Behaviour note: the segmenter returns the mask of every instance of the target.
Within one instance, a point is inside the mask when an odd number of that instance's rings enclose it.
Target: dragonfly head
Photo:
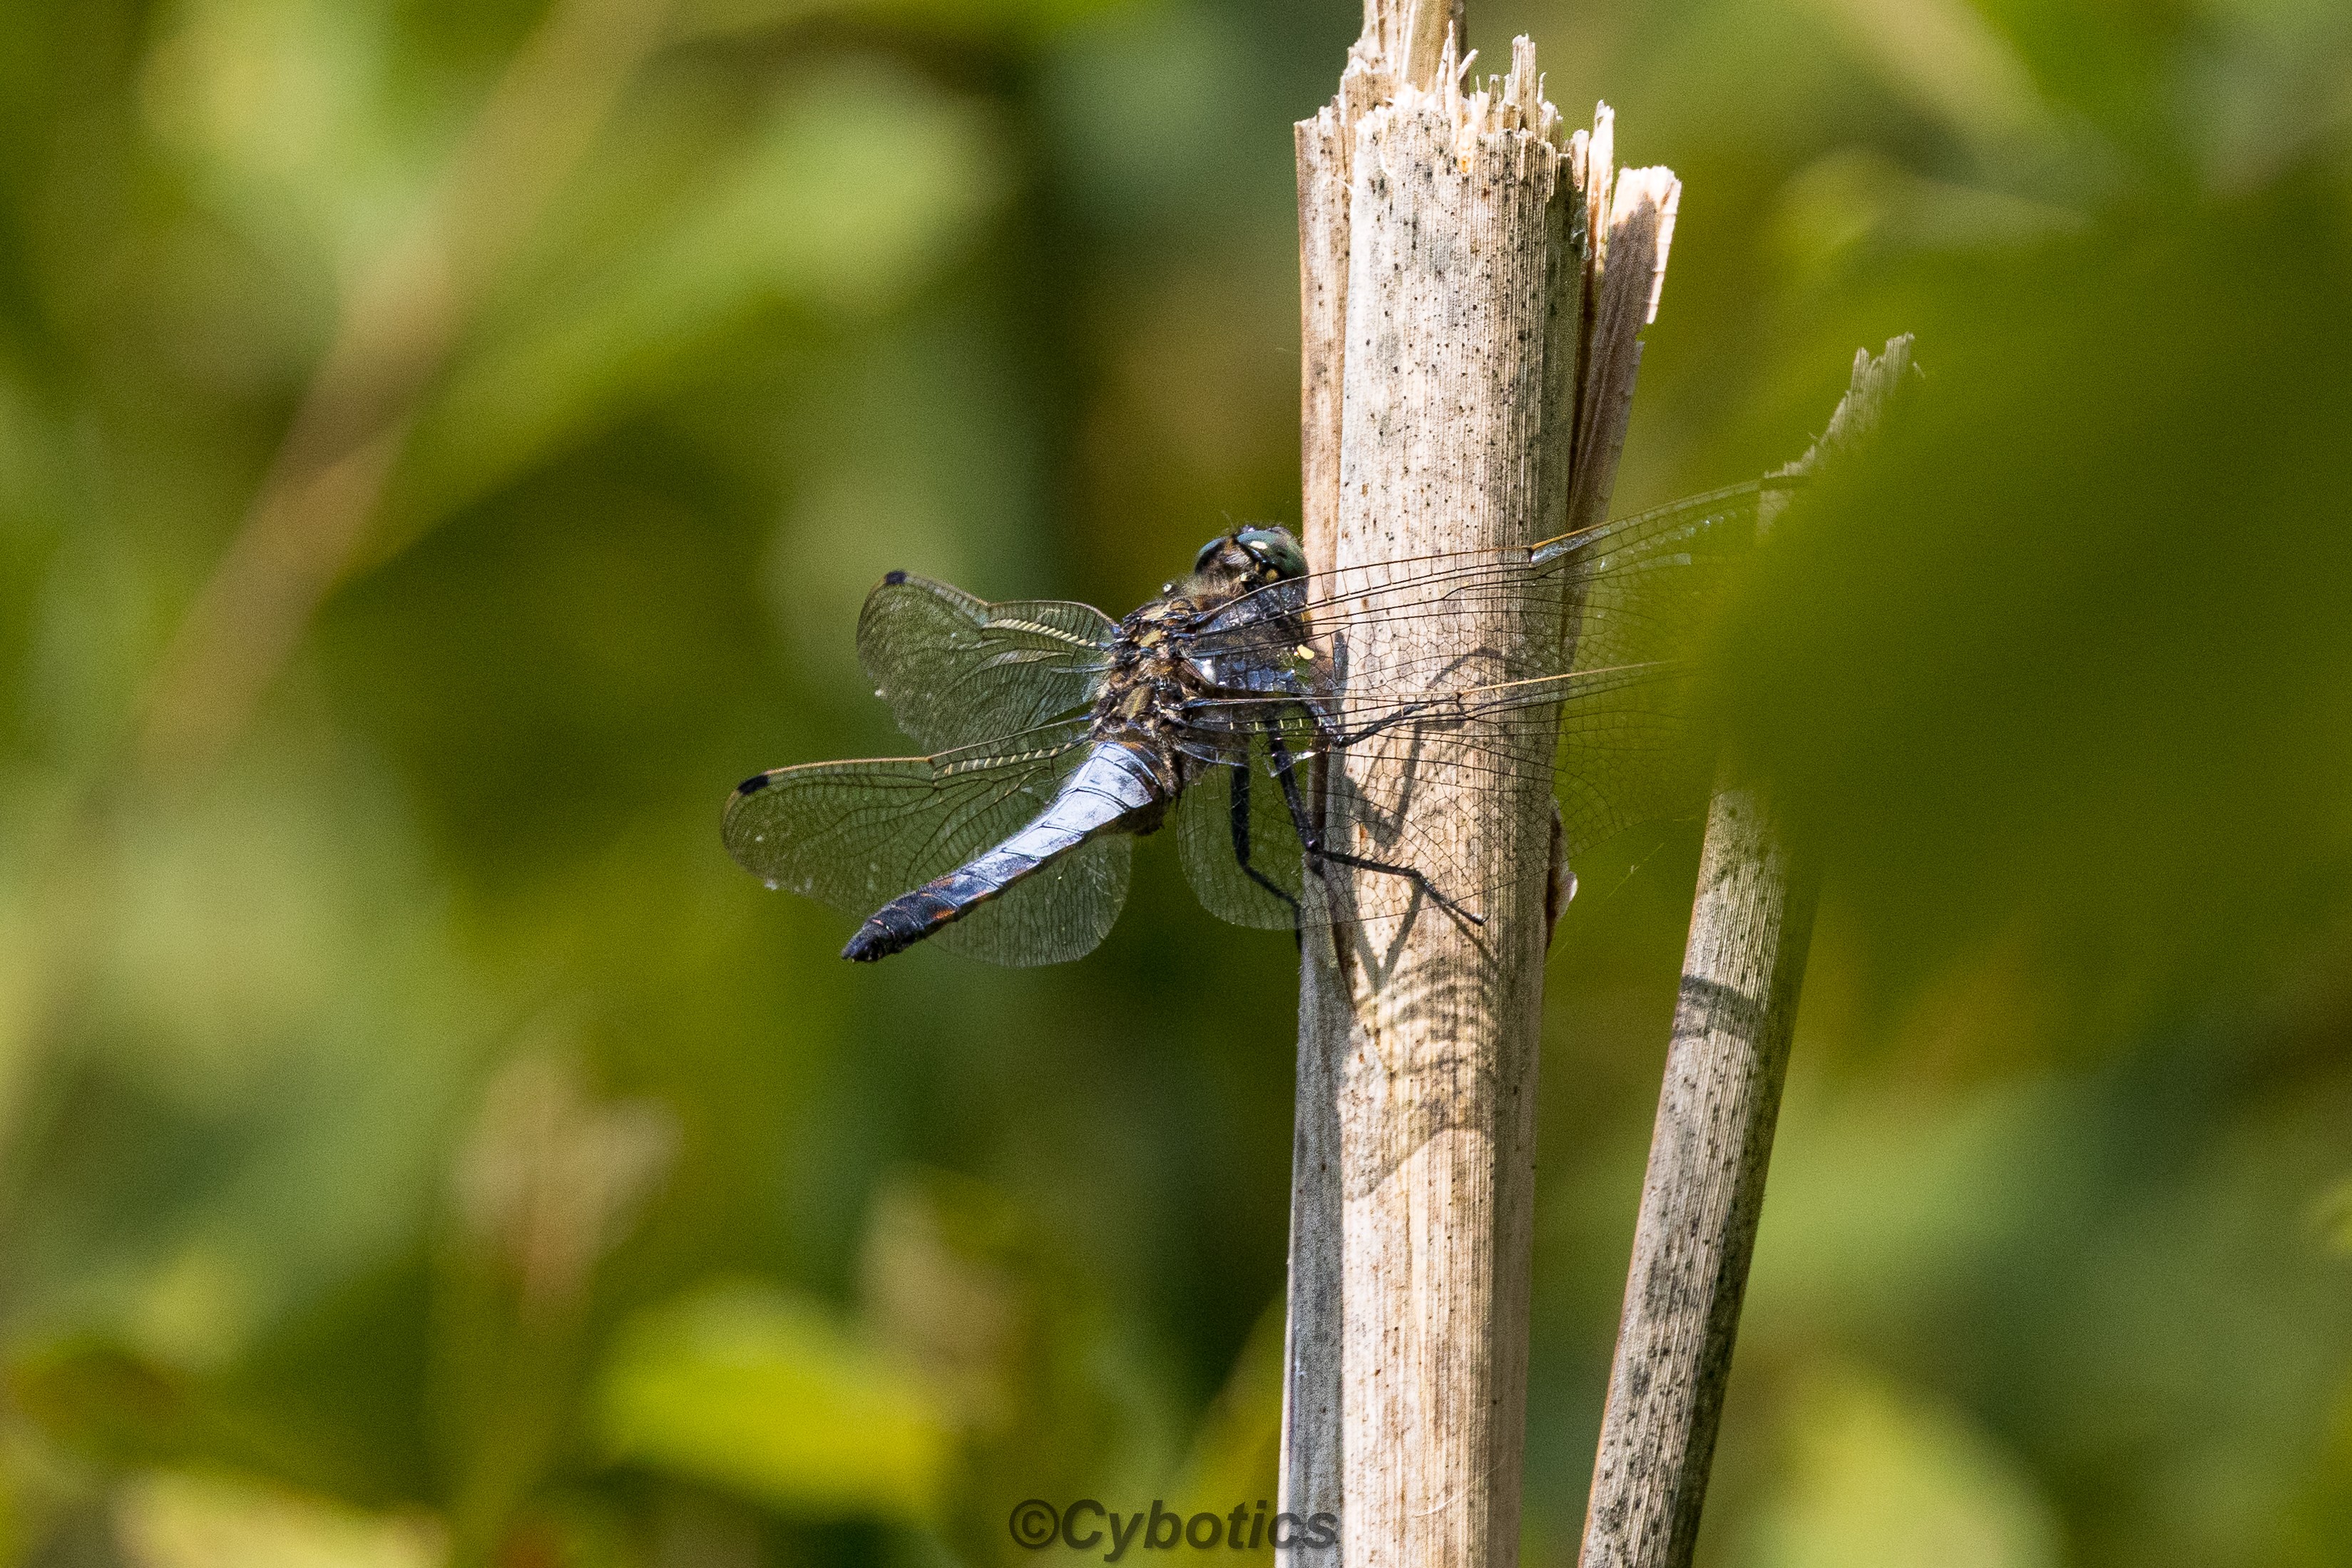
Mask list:
[[[1306,559],[1296,538],[1286,528],[1247,527],[1212,539],[1195,555],[1194,573],[1228,576],[1252,587],[1307,575]]]

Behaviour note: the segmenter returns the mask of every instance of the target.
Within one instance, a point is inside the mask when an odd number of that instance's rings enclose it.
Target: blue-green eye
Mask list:
[[[1192,570],[1197,573],[1206,570],[1212,562],[1212,559],[1217,551],[1226,541],[1228,536],[1220,536],[1204,544],[1196,554]]]
[[[1285,528],[1252,528],[1244,529],[1235,537],[1238,543],[1255,559],[1281,578],[1294,578],[1305,576],[1307,570],[1303,552],[1294,536]]]

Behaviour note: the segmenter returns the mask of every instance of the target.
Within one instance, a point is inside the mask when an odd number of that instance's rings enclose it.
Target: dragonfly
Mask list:
[[[856,629],[860,662],[898,725],[928,755],[799,764],[745,779],[726,802],[721,836],[733,859],[763,881],[863,918],[841,956],[870,963],[927,940],[997,965],[1033,966],[1080,958],[1103,941],[1126,900],[1132,840],[1172,825],[1188,880],[1213,914],[1261,929],[1435,915],[1478,926],[1507,868],[1466,861],[1434,816],[1528,797],[1513,781],[1550,771],[1565,853],[1572,860],[1621,829],[1689,807],[1705,768],[1691,721],[1694,679],[1687,644],[1755,531],[1760,500],[1794,481],[1768,479],[1708,493],[1524,547],[1460,550],[1311,572],[1295,536],[1280,527],[1238,527],[1201,547],[1189,574],[1122,619],[1067,600],[986,601],[949,585],[894,570],[867,596]],[[1349,873],[1346,897],[1308,897],[1337,873]]]

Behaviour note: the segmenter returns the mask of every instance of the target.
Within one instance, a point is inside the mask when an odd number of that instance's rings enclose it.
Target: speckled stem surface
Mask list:
[[[1376,857],[1390,846],[1380,823],[1408,802],[1428,859],[1485,894],[1475,927],[1435,910],[1311,934],[1304,945],[1281,1508],[1340,1517],[1340,1560],[1349,1564],[1511,1564],[1517,1544],[1533,1186],[1533,1111],[1553,810],[1548,747],[1508,797],[1453,795],[1446,768],[1347,762],[1317,790],[1334,847]],[[1463,84],[1451,49],[1400,61],[1381,40],[1427,38],[1417,22],[1380,29],[1370,18],[1332,106],[1299,126],[1304,535],[1317,569],[1537,539],[1562,528],[1575,479],[1579,406],[1622,391],[1587,386],[1595,279],[1588,132],[1568,133],[1538,91],[1532,46],[1514,43],[1508,75]],[[1486,645],[1561,635],[1559,625],[1498,622],[1476,630]],[[1626,254],[1663,266],[1665,225],[1654,221]],[[1346,902],[1361,873],[1336,873],[1318,895]]]
[[[1727,771],[1711,802],[1685,961],[1648,1164],[1582,1542],[1581,1568],[1683,1568],[1692,1561],[1755,1239],[1813,919],[1814,879],[1790,857],[1764,783]],[[1822,440],[1786,474],[1811,475],[1866,437],[1915,376],[1906,337],[1875,358],[1858,354],[1852,386]]]

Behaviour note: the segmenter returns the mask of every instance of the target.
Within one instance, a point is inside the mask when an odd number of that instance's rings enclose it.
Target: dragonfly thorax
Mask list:
[[[1185,776],[1179,742],[1188,703],[1208,694],[1211,689],[1186,653],[1181,632],[1199,618],[1203,608],[1190,596],[1181,593],[1158,599],[1139,608],[1120,622],[1110,650],[1110,664],[1090,716],[1093,739],[1125,744],[1148,757],[1172,799]]]

